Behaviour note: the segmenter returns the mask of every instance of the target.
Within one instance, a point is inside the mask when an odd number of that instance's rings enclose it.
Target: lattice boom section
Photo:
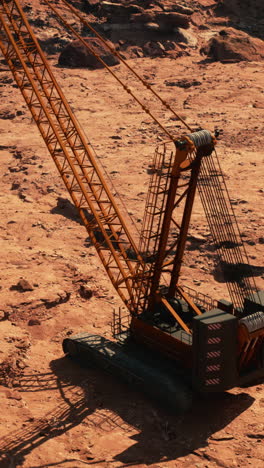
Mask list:
[[[9,1],[0,1],[0,47],[36,123],[76,207],[77,207],[94,245],[112,282],[125,303],[129,301],[131,309],[135,306],[132,296],[132,280],[137,262],[142,262],[134,242],[127,229],[126,224],[116,205],[112,195],[105,182],[92,150],[69,106],[67,101],[55,79],[32,31],[17,0]],[[128,250],[133,261],[128,256]]]
[[[164,143],[157,147],[154,156],[153,162],[151,168],[151,176],[148,191],[140,237],[139,250],[145,262],[144,269],[139,263],[137,273],[141,280],[143,287],[139,287],[135,284],[133,288],[135,296],[134,299],[137,305],[137,309],[138,313],[143,312],[146,308],[156,256],[158,249],[163,219],[165,211],[170,179],[170,174],[175,154],[175,148],[173,144]]]

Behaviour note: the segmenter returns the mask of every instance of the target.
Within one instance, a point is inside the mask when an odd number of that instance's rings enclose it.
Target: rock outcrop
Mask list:
[[[80,40],[75,40],[67,45],[60,54],[59,59],[59,65],[66,67],[81,68],[89,68],[94,69],[103,68],[103,65],[96,57],[92,52],[93,51],[109,66],[113,66],[118,64],[119,62],[118,58],[114,55],[111,52],[100,40],[96,38],[87,37],[83,38],[91,50],[85,47],[85,45]],[[114,47],[114,45],[109,41],[106,42],[110,45],[108,46]]]
[[[236,14],[238,14],[242,12],[246,12],[248,14],[253,15],[257,15],[263,19],[264,17],[264,4],[263,0],[220,0],[220,2],[219,3],[224,5],[227,9]]]
[[[191,0],[187,1],[163,0],[81,0],[75,1],[69,0],[71,4],[84,13],[88,22],[99,32],[110,41],[114,43],[122,58],[153,57],[163,57],[167,56],[176,58],[182,55],[187,55],[200,48],[208,32],[210,37],[210,29],[217,31],[224,27],[228,28],[226,33],[221,32],[216,36],[212,38],[202,51],[209,59],[222,61],[233,60],[262,60],[262,43],[257,41],[255,37],[264,39],[264,0]],[[73,36],[66,32],[59,32],[52,19],[33,15],[32,6],[27,6],[30,13],[30,20],[34,26],[40,28],[45,25],[45,29],[39,29],[39,40],[41,45],[48,54],[61,53],[58,63],[65,67],[77,67],[102,68],[100,62],[78,41],[70,42]],[[68,12],[67,19],[81,36],[90,36],[85,39],[98,54],[110,66],[117,64],[119,60],[95,38],[91,38],[92,34],[87,26],[83,26],[79,21],[74,19],[72,12]],[[237,33],[227,27],[231,24],[233,28],[237,28]],[[241,30],[250,35],[245,34]]]
[[[216,35],[212,37],[206,45],[201,49],[201,53],[205,55],[210,59],[214,61],[257,61],[264,58],[264,42],[260,39],[251,37],[244,32],[236,30],[232,28],[225,28]]]
[[[230,18],[232,22],[232,25],[249,33],[254,36],[264,39],[264,4],[263,0],[220,0],[217,4],[214,12],[216,15],[219,14],[222,16],[226,16]]]

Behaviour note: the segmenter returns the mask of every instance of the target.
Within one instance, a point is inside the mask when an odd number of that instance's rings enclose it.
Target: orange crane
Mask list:
[[[110,341],[96,335],[82,334],[64,340],[63,348],[66,353],[89,360],[137,385],[151,395],[169,403],[172,408],[188,407],[193,387],[202,392],[222,391],[264,375],[264,292],[256,290],[253,278],[236,281],[235,272],[238,264],[248,262],[215,150],[216,138],[207,130],[192,131],[188,126],[188,133],[175,138],[165,129],[170,141],[160,145],[155,152],[139,246],[134,240],[126,220],[121,212],[98,164],[95,155],[50,68],[18,0],[0,0],[0,48],[61,176],[113,285],[129,312],[130,322],[126,330],[117,316],[115,326],[119,341]],[[201,198],[221,263],[229,268],[229,290],[232,301],[214,301],[179,284],[181,266],[197,187]],[[178,235],[171,236],[172,227]]]

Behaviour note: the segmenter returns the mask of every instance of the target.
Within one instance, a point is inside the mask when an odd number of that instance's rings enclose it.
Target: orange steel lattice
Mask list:
[[[230,296],[235,307],[243,308],[245,296],[251,297],[256,290],[256,286],[251,269],[251,278],[239,278],[239,269],[245,265],[249,265],[247,254],[242,241],[238,226],[216,153],[205,158],[201,161],[200,176],[193,185],[193,189],[198,181],[198,189],[215,245],[217,249],[218,259],[223,270]],[[149,83],[140,77],[137,73],[120,55],[86,20],[76,9],[65,0],[62,0],[65,5],[96,37],[117,57],[143,85],[147,89],[183,124],[191,131],[190,127],[152,87]],[[105,67],[141,107],[173,141],[173,135],[168,131],[126,84],[119,78],[74,29],[70,24],[65,21],[56,9],[52,6],[48,0],[43,0],[56,15],[56,19],[74,34],[82,43]],[[186,225],[185,219],[180,229],[178,225],[180,239],[175,257],[170,289],[173,293],[175,280],[179,275],[184,244],[185,246]],[[189,207],[192,203],[187,202],[184,218],[189,217]],[[154,238],[149,230],[151,239],[157,238],[161,235],[154,232]],[[153,223],[149,214],[148,215],[149,222]],[[155,196],[152,190],[152,203]],[[192,198],[190,189],[188,197]],[[145,242],[150,242],[146,238],[144,234]],[[158,204],[162,202],[157,199]],[[155,213],[154,218],[158,219]]]
[[[166,283],[166,279],[170,279],[169,295],[173,297],[178,287],[178,279],[184,251],[199,171],[200,158],[196,158],[194,152],[193,161],[189,158],[195,148],[187,145],[184,150],[176,149],[173,143],[167,142],[157,148],[151,170],[152,174],[147,197],[139,250],[146,263],[145,270],[141,271],[142,265],[138,266],[138,273],[141,277],[145,287],[137,290],[138,295],[135,300],[138,310],[152,309],[153,303],[156,299],[158,293],[162,301],[162,292]],[[173,265],[177,264],[177,275],[173,273]]]
[[[75,205],[104,266],[115,288],[132,315],[136,315],[144,311],[148,304],[150,286],[153,281],[153,267],[145,261],[130,234],[125,221],[116,204],[113,195],[107,186],[92,149],[72,111],[53,74],[28,22],[18,1],[14,0],[8,1],[0,0],[0,47],[23,96]],[[162,213],[166,214],[170,190],[171,170],[179,165],[174,150],[170,156],[170,163],[166,168],[164,176],[153,188],[154,204],[149,198],[148,205],[150,211],[145,223],[152,222],[152,216],[159,225],[154,236],[156,240],[154,250],[157,255],[161,234],[164,238],[162,244],[166,248],[168,234],[160,233],[164,229]],[[145,226],[143,235],[146,245],[143,250],[153,241],[149,228]],[[160,268],[154,276],[156,286],[160,281]],[[163,194],[160,209],[160,188]],[[175,196],[169,205],[171,209]],[[158,222],[156,214],[161,218]],[[157,198],[154,193],[157,188]],[[171,217],[167,215],[167,221]],[[187,158],[185,153],[183,159]]]
[[[130,300],[130,307],[133,311],[132,279],[137,263],[142,261],[137,248],[116,205],[112,194],[106,184],[101,171],[96,161],[91,147],[71,110],[69,105],[49,67],[46,59],[23,12],[18,0],[7,1],[1,0],[0,5],[0,47],[32,115],[77,209],[104,266],[114,286],[125,304]],[[99,243],[97,233],[103,234],[104,241]],[[129,260],[127,250],[134,261]],[[122,246],[126,243],[126,249]]]
[[[155,299],[156,293],[161,293],[161,279],[164,272],[170,275],[168,292],[170,298],[177,292],[183,294],[182,290],[178,288],[178,282],[195,192],[197,185],[221,263],[228,266],[233,278],[227,283],[232,300],[236,307],[242,307],[245,295],[250,296],[255,289],[254,279],[246,278],[239,282],[235,280],[236,269],[238,265],[249,264],[216,154],[202,158],[190,147],[185,151],[175,150],[172,142],[161,145],[156,151],[145,211],[140,245],[137,247],[128,229],[126,220],[117,207],[113,194],[108,187],[90,144],[84,134],[56,80],[25,16],[18,0],[0,0],[0,47],[54,161],[88,232],[92,242],[116,290],[132,314],[139,314],[147,309]],[[180,179],[182,170],[187,177]],[[148,114],[153,117],[149,110],[142,107]],[[170,234],[174,227],[174,239]]]

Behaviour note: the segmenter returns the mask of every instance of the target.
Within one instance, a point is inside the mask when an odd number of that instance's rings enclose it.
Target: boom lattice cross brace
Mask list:
[[[136,264],[142,260],[120,212],[99,168],[91,147],[72,111],[53,74],[18,1],[14,0],[8,1],[0,0],[0,47],[24,98],[73,201],[78,210],[84,224],[103,264],[114,286],[125,303],[129,300],[133,310],[133,298],[131,286]],[[103,234],[104,242],[99,242],[96,235],[99,231]],[[127,249],[132,254],[133,262],[128,258]],[[122,244],[126,244],[126,251]]]

